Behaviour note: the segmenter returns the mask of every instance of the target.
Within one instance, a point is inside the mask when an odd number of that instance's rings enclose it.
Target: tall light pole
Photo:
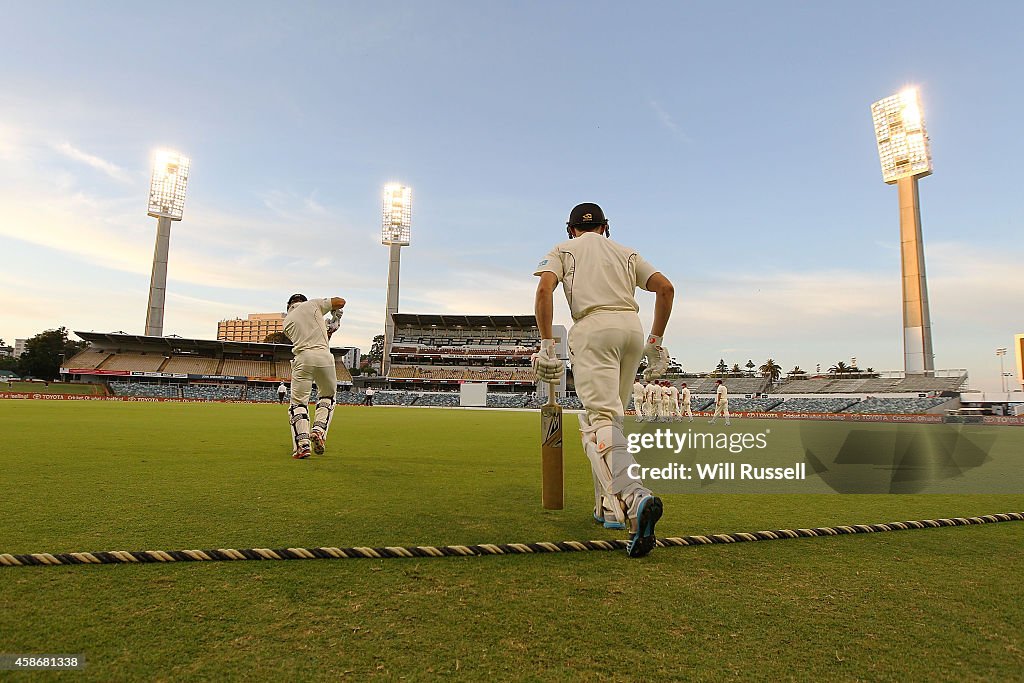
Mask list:
[[[934,375],[934,362],[918,189],[918,179],[932,174],[930,143],[923,118],[919,96],[916,89],[908,89],[872,104],[872,114],[884,181],[888,184],[897,184],[900,219],[904,338],[905,373],[909,375]]]
[[[190,166],[190,159],[176,152],[161,150],[155,154],[149,194],[148,215],[158,219],[157,231],[150,285],[145,330],[145,336],[162,336],[166,291],[167,268],[171,221],[181,221]]]
[[[1007,390],[1006,383],[1006,374],[1004,368],[1004,360],[1003,360],[1007,353],[1007,348],[1001,347],[995,350],[996,355],[1000,360],[1000,374],[1002,391],[1004,394]]]
[[[390,356],[395,330],[393,315],[398,312],[401,247],[410,245],[411,226],[412,192],[410,188],[397,183],[390,183],[384,187],[382,211],[382,244],[389,246],[389,262],[385,327],[385,341],[382,362],[382,374],[386,376],[390,367]]]

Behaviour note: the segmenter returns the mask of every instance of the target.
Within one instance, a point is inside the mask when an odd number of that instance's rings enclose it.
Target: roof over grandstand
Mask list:
[[[223,353],[250,353],[257,352],[271,354],[275,352],[290,351],[292,344],[280,344],[214,340],[192,339],[175,336],[157,336],[135,335],[122,332],[112,332],[108,333],[77,331],[73,332],[81,339],[101,347],[119,347],[137,346],[156,347],[173,351],[207,351]],[[334,347],[330,350],[337,352],[346,352],[355,347]]]
[[[397,327],[413,327],[422,328],[434,326],[441,328],[502,328],[531,329],[537,327],[535,315],[471,315],[394,313],[392,317]]]

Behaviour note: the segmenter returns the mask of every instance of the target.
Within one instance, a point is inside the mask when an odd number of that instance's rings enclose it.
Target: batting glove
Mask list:
[[[662,337],[650,334],[643,352],[643,357],[647,359],[647,367],[644,373],[645,380],[649,381],[657,378],[663,375],[668,369],[669,357],[667,349],[662,346]]]
[[[554,348],[555,342],[553,339],[542,339],[540,351],[531,356],[531,361],[533,369],[538,380],[549,383],[556,383],[560,381],[565,371],[564,363],[556,357]]]
[[[333,309],[327,324],[328,335],[332,335],[340,328],[341,320],[343,313],[343,309]]]

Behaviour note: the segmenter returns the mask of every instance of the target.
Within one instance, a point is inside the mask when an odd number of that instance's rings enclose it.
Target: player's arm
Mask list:
[[[328,341],[340,327],[341,321],[341,317],[343,314],[343,309],[347,302],[344,298],[338,297],[333,297],[323,300],[330,305],[331,316],[328,321],[327,327]]]
[[[552,327],[553,319],[553,293],[558,283],[558,279],[555,273],[548,271],[541,273],[535,296],[535,314],[541,339],[551,339],[553,335]]]
[[[655,272],[647,281],[644,289],[656,293],[654,319],[650,333],[662,338],[672,311],[674,298],[674,286],[661,272]]]
[[[535,315],[541,339],[541,348],[539,353],[533,355],[531,359],[534,371],[540,381],[555,382],[559,381],[564,370],[564,364],[555,357],[552,323],[553,319],[553,292],[558,283],[558,276],[554,273],[549,271],[539,272],[539,280],[535,297]]]
[[[644,289],[654,292],[656,296],[654,321],[644,349],[644,356],[647,360],[648,364],[644,374],[649,379],[659,377],[667,371],[669,360],[669,354],[662,344],[662,340],[672,309],[674,297],[674,287],[670,281],[659,272],[653,272],[644,283]]]

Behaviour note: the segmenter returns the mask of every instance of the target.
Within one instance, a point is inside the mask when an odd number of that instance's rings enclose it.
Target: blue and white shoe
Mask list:
[[[605,529],[619,530],[623,530],[626,528],[624,524],[617,521],[609,521],[603,516],[594,511],[593,516],[595,523],[603,525]]]
[[[631,535],[627,545],[627,555],[632,558],[639,558],[648,555],[656,545],[655,526],[663,514],[663,504],[660,498],[650,495],[645,497],[640,501],[637,511],[637,531]]]

